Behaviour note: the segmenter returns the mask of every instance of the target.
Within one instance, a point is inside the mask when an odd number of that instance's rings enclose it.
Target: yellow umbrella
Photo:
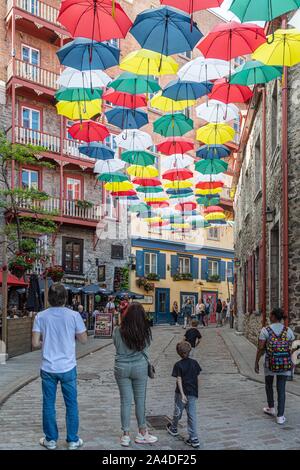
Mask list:
[[[171,112],[171,113],[184,110],[185,108],[193,106],[196,102],[197,101],[193,100],[175,101],[169,98],[162,96],[162,92],[158,92],[150,101],[151,108],[155,108],[160,110],[164,112]]]
[[[154,197],[147,197],[143,200],[147,203],[148,202],[163,202],[167,200],[169,198],[165,197],[158,197],[152,196]]]
[[[262,44],[252,55],[253,59],[260,61],[267,65],[274,66],[294,66],[300,62],[300,31],[293,29],[286,30],[282,29],[278,29],[274,34],[274,38],[273,42]],[[273,39],[273,34],[267,37],[269,38]]]
[[[123,182],[109,182],[104,185],[104,186],[106,190],[115,192],[122,191],[127,191],[133,189],[133,184],[129,181],[125,181]]]
[[[184,180],[186,181],[171,181],[165,184],[164,185],[165,188],[170,189],[182,189],[189,188],[193,186],[193,182],[189,180]]]
[[[146,166],[132,165],[127,169],[127,173],[132,176],[139,178],[150,178],[158,176],[159,172],[158,171],[155,167],[151,166]]]
[[[68,101],[61,101],[56,104],[57,113],[66,117],[71,120],[87,120],[102,112],[102,100],[98,99],[88,101],[76,101],[72,102]]]
[[[141,49],[132,52],[125,57],[120,64],[120,68],[123,70],[141,75],[154,75],[158,76],[167,75],[172,75],[177,73],[179,66],[172,57],[166,56],[156,52],[149,50],[145,49]]]
[[[144,221],[148,223],[157,223],[162,221],[163,220],[159,217],[149,217],[147,218],[143,218],[143,222]]]
[[[197,134],[196,136],[197,140],[202,142],[208,145],[216,145],[223,144],[232,140],[235,136],[235,132],[233,128],[225,124],[210,123],[205,126],[197,130]]]
[[[175,224],[171,224],[172,228],[185,229],[189,229],[191,227],[189,223],[173,223]]]
[[[200,195],[215,194],[220,194],[222,192],[222,188],[220,186],[220,188],[202,189],[196,189],[195,192],[196,195]]]
[[[211,213],[204,216],[205,220],[209,221],[218,220],[224,220],[226,217],[224,213],[222,212],[213,212],[215,213]]]

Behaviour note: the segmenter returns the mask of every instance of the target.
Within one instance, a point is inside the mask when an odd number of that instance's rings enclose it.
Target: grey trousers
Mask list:
[[[197,424],[197,412],[196,408],[197,398],[194,396],[188,395],[187,397],[188,401],[186,405],[182,402],[180,394],[175,393],[175,401],[173,419],[171,426],[174,431],[178,431],[177,430],[178,423],[182,417],[184,409],[186,409],[188,421],[188,432],[190,440],[194,440],[198,439]]]
[[[121,427],[124,432],[130,432],[130,422],[132,402],[134,398],[136,417],[139,429],[146,429],[146,413],[145,409],[147,381],[148,377],[148,365],[144,357],[142,360],[131,363],[116,363],[114,369],[115,377],[119,388],[121,409]]]

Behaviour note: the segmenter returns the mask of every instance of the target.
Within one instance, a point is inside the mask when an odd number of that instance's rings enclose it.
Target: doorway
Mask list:
[[[171,323],[172,319],[170,311],[170,289],[158,288],[155,291],[155,322],[159,324],[170,323]]]
[[[218,297],[218,292],[212,291],[203,291],[202,293],[202,297],[205,304],[206,304],[207,300],[210,299],[213,305],[213,311],[210,315],[209,323],[216,323],[216,305]]]

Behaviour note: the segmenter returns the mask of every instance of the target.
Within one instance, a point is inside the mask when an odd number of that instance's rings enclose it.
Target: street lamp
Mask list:
[[[237,258],[234,258],[234,264],[236,268],[239,268],[241,265],[241,260]]]

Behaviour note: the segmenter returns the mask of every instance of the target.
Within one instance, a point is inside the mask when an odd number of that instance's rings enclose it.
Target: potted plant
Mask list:
[[[210,275],[208,278],[208,281],[211,282],[220,282],[220,276],[217,274],[212,274],[214,275]]]
[[[76,205],[78,208],[85,209],[89,209],[93,207],[93,203],[89,201],[83,200],[78,200],[76,201]]]
[[[54,266],[48,267],[44,272],[44,278],[47,277],[51,278],[53,281],[54,282],[60,282],[64,275],[65,274],[63,269],[61,266],[55,265]]]
[[[144,290],[147,292],[153,291],[155,288],[155,287],[154,283],[146,282],[144,286]]]
[[[146,279],[143,277],[141,277],[137,279],[136,282],[137,286],[140,288],[144,287],[145,283],[146,283]]]
[[[24,275],[27,270],[31,269],[35,259],[33,255],[31,256],[27,254],[23,253],[17,253],[11,260],[8,265],[10,272],[14,275],[19,279]]]
[[[154,273],[149,273],[147,276],[147,280],[158,281],[160,280],[160,278],[158,274]]]

